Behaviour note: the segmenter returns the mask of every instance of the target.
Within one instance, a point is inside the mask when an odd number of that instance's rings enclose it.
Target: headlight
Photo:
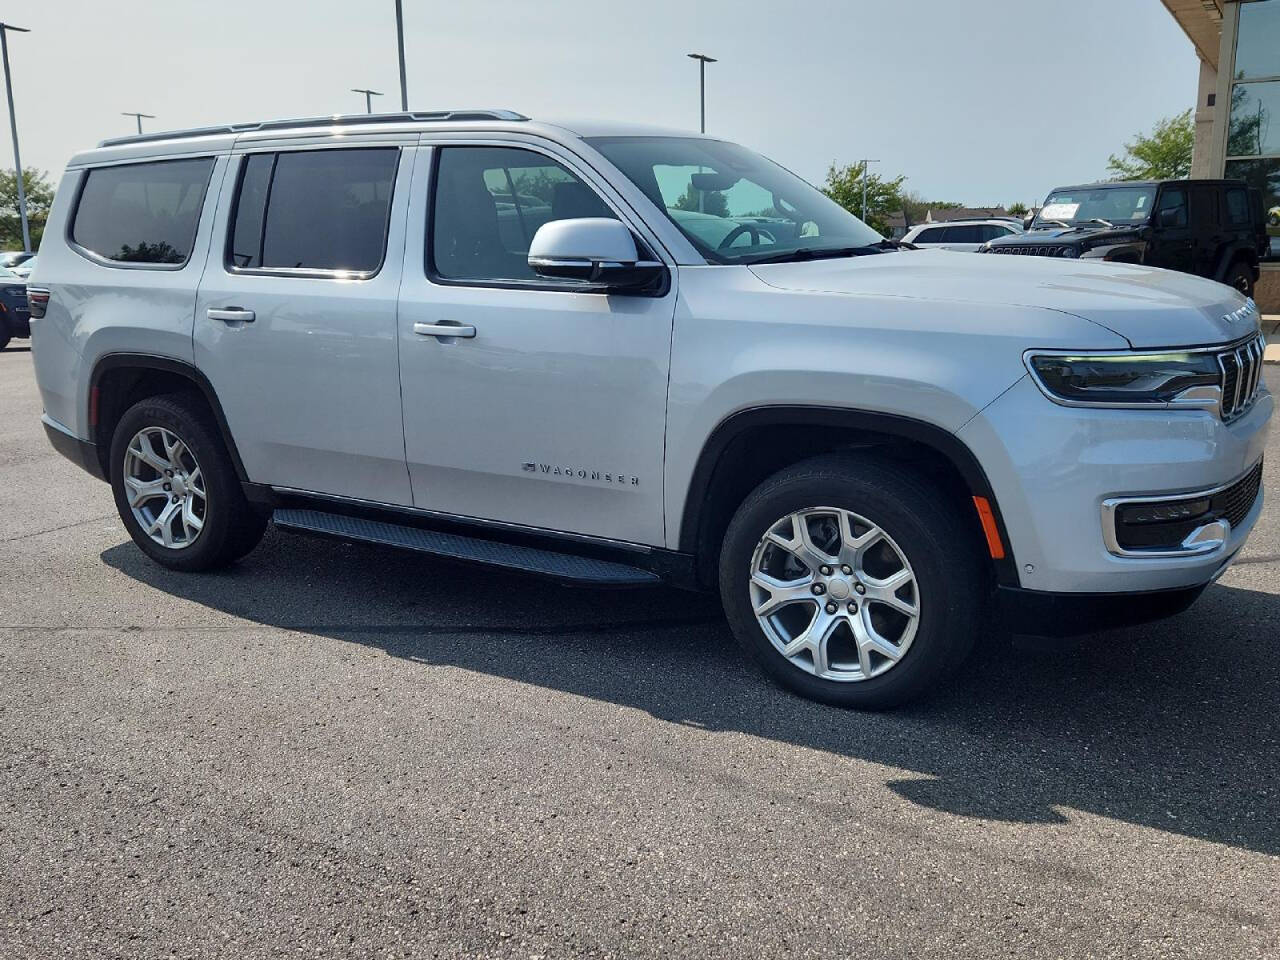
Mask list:
[[[1041,389],[1053,399],[1067,403],[1115,406],[1135,404],[1182,404],[1199,407],[1210,407],[1219,402],[1221,373],[1214,353],[1169,353],[1161,354],[1030,355],[1028,364]]]

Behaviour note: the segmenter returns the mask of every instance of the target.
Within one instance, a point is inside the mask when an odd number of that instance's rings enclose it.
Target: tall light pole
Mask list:
[[[402,111],[408,113],[408,108],[406,71],[402,5],[402,0],[395,0],[396,21],[398,46],[401,106]]]
[[[705,133],[706,129],[705,116],[705,70],[706,64],[718,62],[716,59],[699,53],[689,53],[688,57],[699,62],[700,113],[700,132]]]
[[[13,143],[17,193],[22,231],[24,252],[31,253],[30,233],[27,212],[23,171],[20,158],[18,137],[7,48],[7,33],[11,31],[24,33],[30,30],[0,22],[0,54],[2,54],[7,97]]]
[[[155,115],[149,115],[144,113],[132,112],[122,112],[122,115],[136,118],[137,132],[140,136],[143,132],[142,128],[141,119],[145,118],[150,119],[154,119]]]
[[[365,95],[366,101],[367,113],[372,114],[371,97],[384,95],[382,93],[371,89],[352,88],[352,92],[360,93]]]
[[[864,159],[862,162],[861,178],[862,182],[862,218],[865,223],[867,212],[867,186],[868,168],[870,163],[878,163],[882,161],[876,160]]]

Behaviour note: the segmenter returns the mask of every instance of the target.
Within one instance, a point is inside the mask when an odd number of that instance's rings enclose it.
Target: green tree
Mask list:
[[[675,208],[679,210],[701,212],[720,217],[728,217],[729,213],[727,200],[721,191],[699,191],[694,188],[691,182],[682,195],[677,199]]]
[[[33,250],[38,248],[55,190],[44,172],[29,168],[23,171],[23,180],[26,196],[28,222]],[[22,250],[22,232],[18,200],[16,175],[14,169],[0,170],[0,248],[7,250]]]
[[[929,200],[914,191],[906,191],[901,194],[902,209],[910,223],[915,224],[924,222],[930,210],[937,210],[956,209],[965,205],[958,202]]]
[[[1114,180],[1147,180],[1180,179],[1188,177],[1191,169],[1194,140],[1194,122],[1191,109],[1180,114],[1159,121],[1149,134],[1138,134],[1132,141],[1125,144],[1123,156],[1111,155],[1108,161],[1108,168]]]
[[[856,163],[841,167],[833,162],[828,171],[824,191],[829,197],[851,212],[860,217],[870,226],[883,235],[888,235],[890,229],[887,224],[887,217],[904,209],[904,198],[903,185],[907,177],[902,175],[892,178],[884,178],[866,171],[866,163]],[[866,191],[866,215],[863,217],[864,176]]]
[[[1024,217],[1030,212],[1028,206],[1020,201],[1017,201],[1007,206],[1007,211],[1011,216]]]

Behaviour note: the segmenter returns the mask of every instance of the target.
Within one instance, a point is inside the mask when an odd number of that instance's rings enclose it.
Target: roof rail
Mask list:
[[[350,114],[221,125],[103,139],[98,146],[102,147],[257,131],[284,130],[322,126],[326,127],[391,123],[485,121],[527,121],[528,117],[511,110],[471,109],[421,112],[416,111],[378,114]]]

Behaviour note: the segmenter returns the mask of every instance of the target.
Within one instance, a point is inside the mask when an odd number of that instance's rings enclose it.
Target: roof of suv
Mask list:
[[[116,137],[102,140],[94,150],[83,151],[72,158],[70,165],[74,167],[97,160],[169,152],[184,152],[218,149],[226,141],[233,141],[247,135],[255,137],[286,137],[322,134],[340,128],[343,132],[356,133],[374,130],[390,133],[400,133],[449,127],[457,129],[510,129],[527,125],[531,131],[552,128],[578,137],[653,136],[700,137],[704,135],[688,131],[634,124],[576,119],[537,122],[515,111],[504,109],[454,109],[437,111],[416,111],[380,114],[353,114],[247,122]]]
[[[930,221],[913,224],[909,230],[917,230],[923,228],[942,228],[954,226],[981,225],[1014,226],[1022,222],[1011,218],[1000,218],[979,218],[945,221]]]
[[[1050,193],[1073,190],[1116,189],[1140,187],[1158,187],[1164,184],[1172,183],[1181,184],[1233,185],[1240,186],[1245,185],[1244,181],[1236,179],[1218,179],[1196,178],[1189,179],[1146,180],[1132,181],[1107,181],[1083,184],[1067,185],[1053,188]]]

